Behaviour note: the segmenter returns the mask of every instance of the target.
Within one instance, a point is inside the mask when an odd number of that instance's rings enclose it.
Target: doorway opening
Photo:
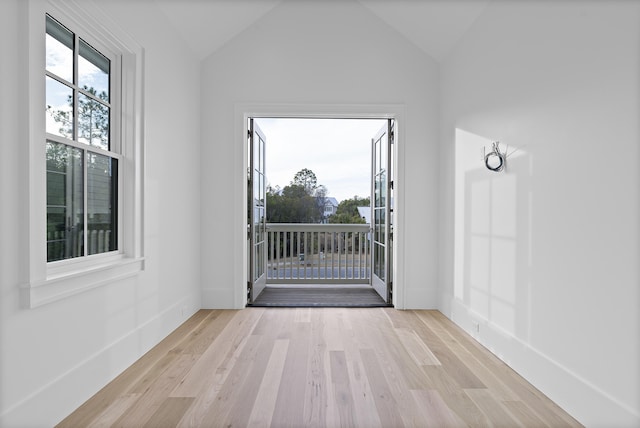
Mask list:
[[[393,304],[393,254],[395,145],[395,120],[391,118],[330,118],[268,117],[248,116],[246,124],[247,146],[247,306],[389,306]]]

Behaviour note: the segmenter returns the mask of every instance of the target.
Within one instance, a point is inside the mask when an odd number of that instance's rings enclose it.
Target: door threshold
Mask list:
[[[290,286],[282,287],[267,286],[253,303],[247,304],[248,307],[272,307],[319,308],[323,307],[342,308],[362,308],[393,307],[393,305],[385,302],[371,286],[347,287],[325,286],[310,286],[294,287]]]

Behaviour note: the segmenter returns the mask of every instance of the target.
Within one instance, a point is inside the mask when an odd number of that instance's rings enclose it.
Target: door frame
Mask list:
[[[233,224],[234,238],[231,246],[234,256],[233,270],[234,284],[233,296],[235,309],[246,308],[247,300],[247,228],[247,186],[248,156],[246,138],[246,128],[249,118],[300,118],[319,119],[323,118],[346,119],[395,119],[395,128],[393,178],[395,188],[393,206],[394,216],[393,265],[393,275],[394,291],[392,304],[399,309],[405,309],[405,270],[403,244],[405,235],[404,220],[404,208],[405,204],[404,183],[405,158],[404,153],[404,115],[405,108],[403,104],[350,105],[340,104],[283,104],[241,103],[235,105],[234,122],[234,168],[233,184],[234,189],[233,212],[242,212],[243,216],[236,216]]]

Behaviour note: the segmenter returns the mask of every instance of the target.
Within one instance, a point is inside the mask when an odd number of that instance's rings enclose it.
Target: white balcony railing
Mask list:
[[[269,223],[267,227],[267,283],[319,283],[336,284],[355,283],[366,284],[370,283],[370,224],[293,224]]]

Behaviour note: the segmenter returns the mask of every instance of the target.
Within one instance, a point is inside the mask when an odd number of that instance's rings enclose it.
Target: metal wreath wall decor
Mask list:
[[[504,153],[500,152],[499,146],[499,142],[492,142],[492,150],[484,155],[484,159],[485,165],[488,170],[495,172],[499,172],[503,171],[506,167],[506,152]]]

